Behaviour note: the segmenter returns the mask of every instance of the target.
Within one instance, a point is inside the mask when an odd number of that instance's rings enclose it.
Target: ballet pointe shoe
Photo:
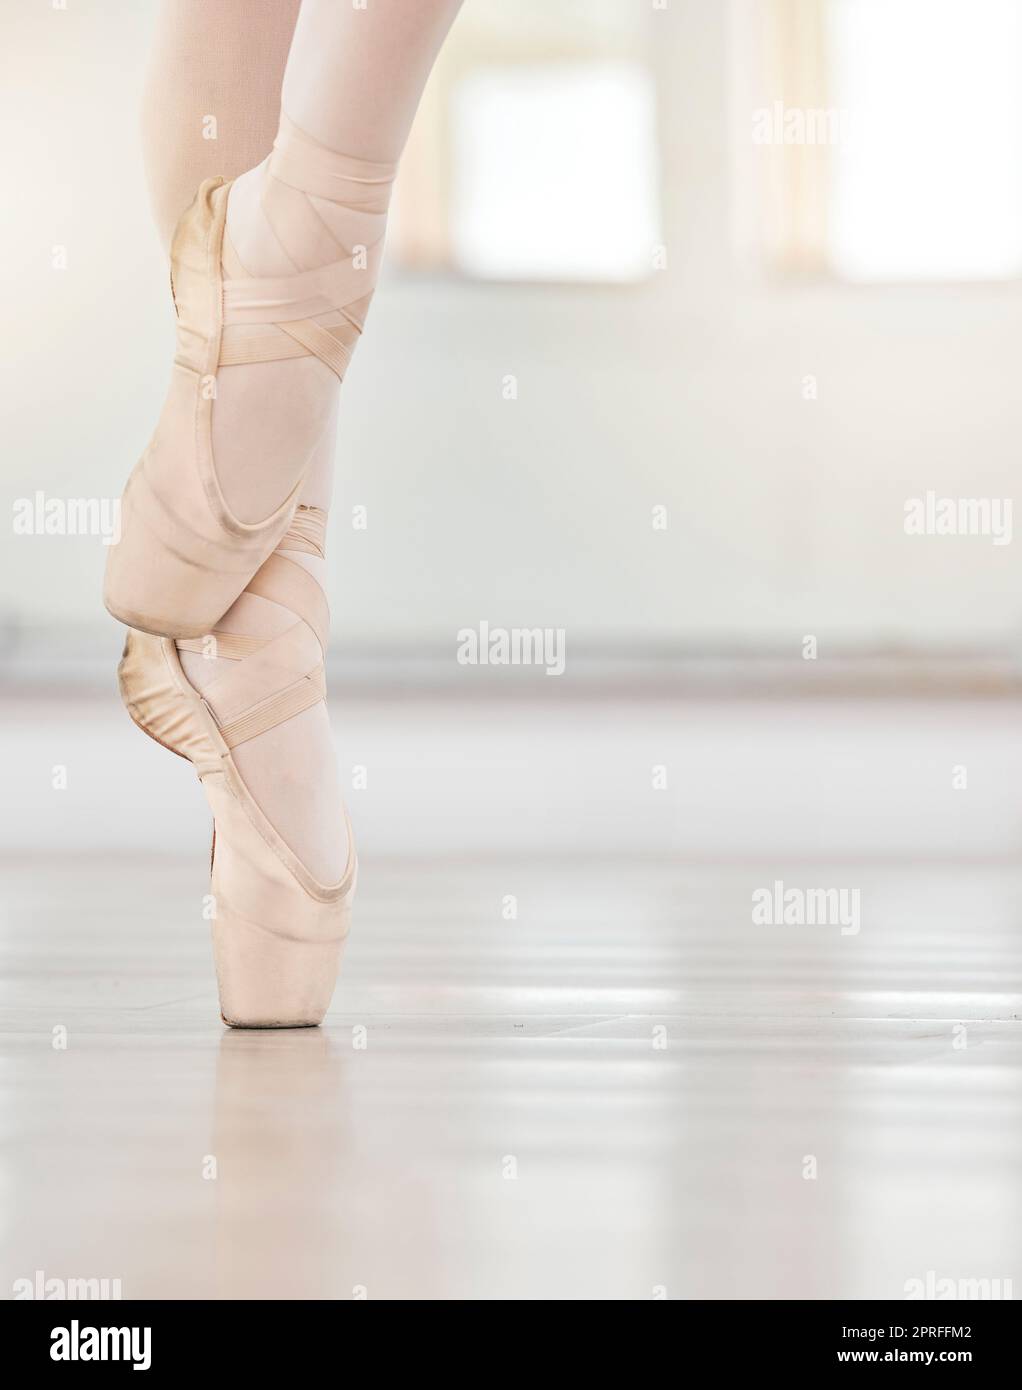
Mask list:
[[[178,225],[171,250],[171,282],[177,317],[177,347],[168,395],[151,441],[128,481],[122,500],[120,541],[109,550],[103,600],[111,614],[129,626],[154,634],[194,637],[209,630],[241,592],[251,576],[283,536],[297,501],[297,487],[264,522],[248,526],[231,515],[218,484],[212,458],[211,425],[222,332],[222,284],[220,261],[228,186],[217,178],[204,183]]]
[[[122,498],[120,540],[108,553],[103,599],[110,614],[128,626],[150,634],[187,639],[209,632],[282,539],[293,516],[312,455],[281,460],[282,477],[297,480],[272,514],[255,523],[242,522],[229,508],[218,480],[211,442],[218,370],[223,367],[314,356],[341,379],[364,321],[366,274],[375,277],[380,251],[376,250],[365,268],[343,261],[283,279],[223,278],[224,232],[229,184],[214,178],[203,183],[177,227],[171,250],[171,285],[177,318],[177,346],[169,391],[152,439],[130,477]]]
[[[152,738],[193,763],[213,812],[212,896],[215,908],[213,943],[222,1018],[230,1026],[240,1028],[308,1027],[320,1023],[329,1007],[349,926],[358,866],[348,823],[348,863],[341,881],[330,886],[317,882],[268,821],[239,774],[231,749],[325,698],[321,647],[327,620],[325,595],[306,570],[279,552],[270,557],[248,588],[289,608],[298,618],[294,625],[275,638],[261,639],[214,633],[219,653],[240,665],[214,681],[201,698],[185,676],[174,640],[129,630],[118,674],[122,699],[132,719]],[[237,673],[242,662],[255,663],[242,680]]]

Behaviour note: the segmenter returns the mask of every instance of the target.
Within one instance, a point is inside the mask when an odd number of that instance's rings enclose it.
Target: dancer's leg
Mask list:
[[[230,180],[257,164],[268,155],[279,124],[281,85],[301,0],[161,0],[143,97],[142,114],[143,155],[157,229],[167,249],[177,221],[203,180],[218,175]]]
[[[370,0],[364,11],[343,0],[304,0],[287,64],[278,155],[243,175],[231,186],[225,264],[227,279],[289,277],[358,256],[358,247],[372,248],[381,242],[391,178],[429,70],[461,0]],[[258,520],[274,508],[293,486],[294,477],[282,476],[281,457],[311,458],[302,495],[304,506],[328,508],[338,380],[316,357],[221,366],[213,422],[216,469],[229,504],[243,520]],[[340,788],[325,705],[319,704],[235,748],[234,758],[248,788],[280,834],[321,882],[339,880],[347,857]],[[288,610],[265,598],[246,592],[220,622],[220,630],[270,638],[294,622]],[[188,678],[198,690],[209,691],[232,663],[185,649],[180,655]],[[333,307],[361,320],[372,292],[373,278],[368,273],[354,295]],[[318,554],[288,554],[322,584],[325,562]],[[330,327],[338,315],[321,311],[317,320]]]
[[[282,79],[301,0],[162,0],[155,29],[142,106],[142,147],[154,218],[163,246],[168,249],[176,223],[203,180],[217,175],[232,180],[267,157],[279,126]],[[321,706],[237,752],[254,792],[287,839],[312,851],[309,856],[326,879],[337,878],[336,866],[347,850],[343,835],[338,837],[340,790],[328,721]],[[270,636],[286,618],[278,606],[246,595],[224,620],[240,632],[247,624]],[[309,477],[318,506],[328,507],[334,451],[333,428],[325,429]],[[182,659],[193,682],[201,689],[229,664],[183,652]],[[311,835],[303,826],[318,827],[327,848],[317,854]],[[303,808],[300,817],[288,812],[297,805]]]
[[[162,243],[167,250],[177,221],[204,179],[219,176],[230,181],[252,169],[269,155],[280,121],[282,83],[301,0],[161,0],[143,97],[141,122],[143,156],[154,218]],[[327,428],[318,442],[302,501],[325,508],[329,506],[334,452],[334,430]]]
[[[391,182],[429,71],[461,0],[368,0],[364,10],[344,0],[303,0],[284,75],[281,122],[274,155],[234,181],[228,205],[225,272],[229,279],[280,277],[281,282],[335,263],[344,286],[319,306],[342,311],[361,326],[372,294],[385,225]],[[261,521],[287,495],[322,429],[339,387],[336,377],[317,358],[305,358],[226,367],[220,373],[213,439],[219,480],[230,507],[245,522]],[[306,502],[327,506],[322,479],[306,484]],[[341,340],[352,349],[359,333],[352,328]],[[330,314],[317,316],[330,327]]]

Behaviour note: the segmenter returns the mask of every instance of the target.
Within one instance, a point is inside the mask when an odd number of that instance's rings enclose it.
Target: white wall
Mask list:
[[[760,280],[733,250],[735,143],[750,137],[735,121],[727,5],[674,0],[647,18],[661,80],[667,268],[638,290],[516,287],[387,276],[343,393],[339,486],[331,534],[335,628],[343,643],[452,649],[456,629],[485,617],[495,624],[564,626],[575,642],[794,650],[806,631],[835,646],[1013,649],[1020,626],[1019,548],[979,538],[906,538],[901,527],[904,499],[925,492],[1011,496],[1015,486],[1022,407],[1017,381],[1022,299],[1018,286],[863,289],[824,284],[797,287]],[[148,222],[135,117],[153,5],[135,0],[72,0],[66,12],[24,0],[6,0],[5,159],[14,206],[0,233],[0,264],[12,273],[4,341],[3,505],[25,495],[116,496],[153,423],[169,370],[171,326],[165,269]],[[29,633],[101,622],[102,545],[95,539],[9,536],[0,561],[0,619]],[[369,531],[352,532],[346,520],[354,503],[369,506]],[[669,507],[670,530],[654,534],[649,515],[655,502]],[[519,400],[503,400],[500,380],[511,371],[519,378]],[[53,244],[68,246],[68,270],[51,269]],[[819,400],[801,398],[804,374],[817,375]]]

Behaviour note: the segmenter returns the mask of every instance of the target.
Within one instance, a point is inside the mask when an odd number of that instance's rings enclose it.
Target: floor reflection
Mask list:
[[[215,1083],[215,1106],[210,1154],[216,1163],[214,1235],[215,1295],[227,1298],[311,1298],[352,1296],[337,1284],[344,1268],[350,1216],[342,1199],[356,1146],[346,1072],[352,1049],[323,1028],[299,1030],[225,1032],[219,1044]]]
[[[194,864],[117,868],[123,896],[110,900],[111,866],[77,864],[62,874],[9,864],[1,1112],[0,1290],[40,1269],[57,1278],[119,1277],[127,1298],[483,1298],[901,1297],[910,1277],[1013,1279],[1022,1288],[1017,1176],[1022,1158],[1022,1035],[1019,1028],[1018,869],[872,865],[853,868],[871,916],[859,937],[753,928],[747,906],[761,866],[557,865],[527,861],[422,872],[403,864],[369,874],[336,1006],[322,1030],[232,1032],[218,1024],[206,924],[185,925],[203,884]],[[485,915],[510,877],[529,910],[510,926]],[[67,1028],[66,1050],[49,1045],[55,1023]]]

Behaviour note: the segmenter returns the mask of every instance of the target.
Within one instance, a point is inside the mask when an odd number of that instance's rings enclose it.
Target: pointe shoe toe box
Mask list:
[[[321,1022],[330,1004],[349,927],[358,869],[350,823],[346,823],[349,850],[347,867],[339,884],[325,885],[317,882],[276,832],[246,789],[208,707],[186,680],[173,641],[135,631],[129,632],[118,674],[122,698],[131,718],[158,743],[194,763],[214,816],[214,848],[212,866],[212,938],[222,1018],[235,1028],[311,1027]]]

